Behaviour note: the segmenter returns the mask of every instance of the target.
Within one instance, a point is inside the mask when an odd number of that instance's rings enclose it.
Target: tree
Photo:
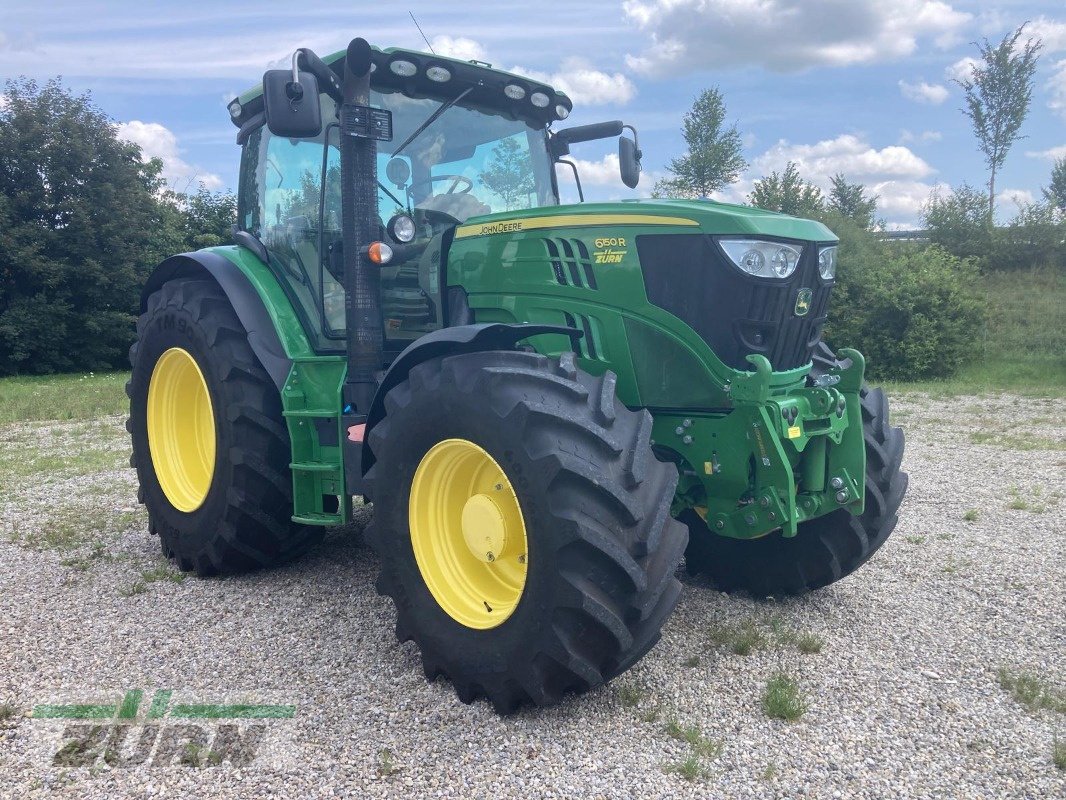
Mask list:
[[[1046,201],[1062,214],[1066,214],[1066,156],[1055,161],[1052,169],[1050,186],[1043,189],[1043,195]]]
[[[503,200],[508,211],[519,207],[519,203],[524,197],[528,208],[528,196],[535,191],[534,173],[529,152],[511,136],[500,141],[492,151],[492,161],[485,171],[479,174],[479,180]]]
[[[934,190],[922,211],[922,225],[929,230],[930,242],[940,246],[957,257],[985,260],[990,252],[992,227],[988,213],[988,195],[964,183],[945,196],[938,190]]]
[[[824,200],[820,189],[800,177],[797,165],[790,160],[782,174],[774,171],[769,175],[756,181],[747,201],[756,207],[800,217],[812,217],[824,209]]]
[[[748,167],[742,153],[742,142],[736,124],[725,127],[726,108],[720,91],[715,87],[704,91],[696,98],[690,111],[684,116],[682,132],[688,149],[686,154],[671,161],[668,168],[674,177],[658,181],[652,193],[656,196],[673,196],[695,198],[706,197],[727,185],[736,181],[742,171]]]
[[[148,271],[166,254],[179,248],[181,238],[173,207],[164,201],[159,161],[142,162],[140,148],[116,138],[112,121],[93,105],[88,95],[74,96],[55,78],[42,86],[23,78],[6,83],[0,113],[0,374],[110,368],[124,364],[132,335],[140,288]]]
[[[185,229],[184,249],[192,250],[231,243],[231,227],[236,221],[237,198],[231,191],[210,192],[201,182],[196,193],[178,197],[177,202],[184,216],[183,224]],[[313,210],[315,219],[318,213],[318,197],[316,192]]]
[[[878,196],[867,196],[865,187],[862,183],[849,184],[841,173],[831,177],[831,189],[826,205],[827,209],[855,222],[861,227],[867,229],[871,227],[878,200]]]
[[[1029,110],[1033,85],[1033,78],[1042,44],[1039,40],[1029,39],[1019,49],[1018,44],[1027,23],[1004,37],[999,45],[994,46],[986,39],[977,45],[981,58],[971,69],[971,76],[955,82],[964,90],[966,106],[961,110],[971,120],[975,135],[989,171],[988,214],[989,220],[993,219],[994,210],[996,174],[1003,165],[1012,144],[1022,137],[1019,132]]]

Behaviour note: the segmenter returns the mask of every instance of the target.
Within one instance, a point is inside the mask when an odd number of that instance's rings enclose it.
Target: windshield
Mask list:
[[[379,180],[386,189],[379,192],[379,214],[385,221],[398,210],[398,205],[412,211],[439,212],[461,222],[473,216],[557,204],[544,130],[523,122],[485,113],[457,104],[449,108],[413,139],[396,158],[407,166],[395,162],[389,170],[389,163],[398,147],[441,106],[442,101],[435,99],[416,99],[397,93],[372,92],[371,104],[389,110],[393,113],[394,138],[392,142],[379,142]],[[406,180],[391,180],[389,175],[402,177],[407,172]]]

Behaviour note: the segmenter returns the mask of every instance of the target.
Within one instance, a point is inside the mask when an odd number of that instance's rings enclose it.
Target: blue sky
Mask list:
[[[575,146],[588,196],[601,199],[646,195],[671,158],[684,152],[679,121],[700,89],[718,85],[741,132],[751,169],[722,197],[742,200],[754,179],[795,159],[805,176],[824,186],[836,171],[870,186],[881,196],[880,215],[892,226],[913,224],[931,188],[987,179],[967,121],[960,112],[961,92],[949,79],[977,52],[972,42],[983,37],[997,40],[1024,20],[1044,42],[1030,115],[999,179],[1001,217],[1013,214],[1016,201],[1038,197],[1055,157],[1066,157],[1066,10],[1062,2],[991,0],[575,0],[566,3],[492,2],[243,2],[5,2],[0,10],[0,76],[63,77],[68,87],[91,91],[97,103],[120,124],[119,132],[165,160],[169,181],[180,190],[201,180],[213,187],[235,187],[238,154],[224,102],[259,80],[264,69],[283,63],[296,47],[307,46],[323,54],[340,49],[357,34],[381,46],[425,47],[407,12],[412,9],[438,52],[475,58],[551,80],[575,98],[573,125],[619,117],[639,128],[646,175],[634,193],[622,187],[608,142]]]

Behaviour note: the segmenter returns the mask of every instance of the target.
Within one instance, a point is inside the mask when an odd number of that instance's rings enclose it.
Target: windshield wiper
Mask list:
[[[410,136],[392,153],[392,157],[398,156],[407,146],[444,113],[472,91],[473,87],[469,87],[452,99],[441,104]]]

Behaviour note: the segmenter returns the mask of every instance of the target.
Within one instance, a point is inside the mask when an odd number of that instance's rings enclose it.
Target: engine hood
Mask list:
[[[707,200],[634,200],[606,203],[585,203],[543,207],[471,217],[457,229],[457,237],[513,233],[561,226],[576,227],[650,223],[660,226],[670,226],[717,235],[760,235],[807,241],[827,242],[836,241],[837,237],[822,223],[750,207]]]

